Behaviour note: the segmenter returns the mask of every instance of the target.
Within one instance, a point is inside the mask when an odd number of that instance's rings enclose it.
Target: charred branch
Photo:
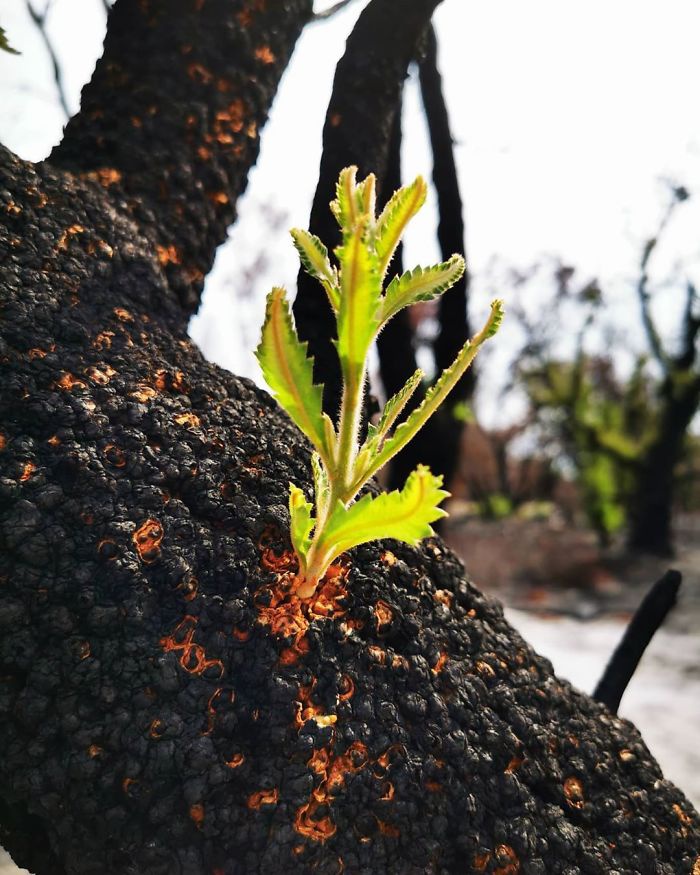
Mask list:
[[[61,69],[55,47],[47,32],[47,18],[52,4],[51,0],[46,5],[42,13],[36,10],[30,0],[26,0],[26,8],[41,37],[50,60],[55,85],[60,105],[67,119],[71,117]]]
[[[258,153],[260,130],[298,34],[311,13],[311,0],[295,0],[281,5],[250,0],[119,0],[110,12],[104,51],[90,83],[83,90],[81,112],[68,123],[63,140],[48,159],[52,166],[83,176],[91,174],[108,186],[116,206],[125,207],[158,249],[160,261],[183,304],[183,323],[197,305],[204,277],[211,267],[215,253],[235,215],[235,205]]]
[[[611,712],[616,713],[623,695],[641,659],[646,648],[676,602],[677,596],[682,580],[681,574],[674,570],[670,570],[654,584],[644,598],[629,624],[620,643],[614,652],[592,696],[605,705]]]
[[[381,185],[385,172],[392,125],[409,63],[415,55],[417,45],[439,0],[414,0],[410,4],[397,0],[373,0],[362,12],[347,42],[346,51],[337,68],[323,132],[323,150],[317,186],[310,217],[310,228],[331,250],[339,241],[339,232],[327,205],[333,199],[339,171],[346,166],[357,165],[360,179],[370,172],[375,172]],[[324,405],[333,418],[338,410],[341,392],[339,367],[333,343],[334,322],[325,294],[316,281],[311,279],[302,271],[299,276],[294,312],[300,338],[309,342],[309,353],[314,356],[316,381],[325,384]]]

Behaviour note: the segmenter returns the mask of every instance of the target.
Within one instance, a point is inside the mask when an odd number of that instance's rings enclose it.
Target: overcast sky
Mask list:
[[[504,264],[523,268],[550,252],[582,270],[582,278],[596,274],[611,287],[614,319],[634,337],[635,302],[629,291],[642,240],[653,232],[666,196],[663,178],[686,185],[698,198],[679,209],[658,257],[657,276],[666,276],[680,262],[700,283],[700,113],[698,109],[700,5],[694,0],[491,0],[444,0],[436,15],[442,67],[456,144],[456,152],[467,215],[467,258],[476,278],[472,317],[475,322],[484,314],[490,296],[510,293],[501,283]],[[320,158],[321,131],[335,66],[362,5],[361,0],[328,22],[307,27],[284,79],[263,138],[261,157],[239,211],[240,219],[209,280],[204,305],[192,331],[207,355],[237,372],[258,376],[251,354],[261,320],[264,295],[272,283],[294,287],[297,263],[285,229],[292,225],[306,226]],[[0,20],[22,57],[0,56],[0,141],[26,158],[42,158],[60,137],[62,121],[45,52],[25,13],[25,0],[2,0]],[[72,107],[77,109],[80,89],[99,54],[105,19],[100,0],[55,0],[49,19],[50,31],[58,46]],[[408,84],[404,177],[430,173],[430,161],[414,82]],[[409,239],[408,262],[430,262],[437,258],[430,204]],[[670,336],[679,299],[678,288],[659,293],[656,309]],[[265,271],[250,282],[262,241],[268,250]],[[493,364],[505,363],[510,345],[507,334]],[[276,231],[261,222],[261,214],[271,214]],[[244,285],[249,293],[243,302],[233,292]]]

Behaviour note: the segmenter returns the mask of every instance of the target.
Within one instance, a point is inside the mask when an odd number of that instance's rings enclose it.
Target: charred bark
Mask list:
[[[437,40],[432,24],[421,47],[425,51],[419,66],[422,99],[426,114],[433,155],[433,182],[437,194],[439,215],[438,238],[443,259],[464,251],[464,232],[463,209],[453,150],[453,143],[437,58]],[[409,473],[420,463],[429,465],[434,472],[442,475],[448,487],[458,467],[463,423],[461,418],[454,416],[454,405],[471,397],[474,385],[474,374],[471,367],[453,391],[449,403],[440,408],[413,440],[391,463],[389,482],[391,488],[401,488]],[[439,332],[433,346],[437,375],[449,367],[469,335],[467,312],[468,272],[440,300],[438,314]],[[379,338],[379,348],[382,380],[388,396],[399,390],[415,370],[416,362],[408,313],[393,329],[391,323]],[[400,185],[400,128],[396,155],[390,163],[392,179],[386,189],[393,190]],[[419,403],[425,393],[420,393],[410,406]]]
[[[639,463],[634,492],[629,505],[629,524],[628,547],[631,553],[645,553],[666,557],[673,556],[673,540],[672,519],[675,490],[675,472],[682,457],[688,429],[700,402],[700,377],[692,374],[675,372],[665,379],[661,391],[663,398],[658,435]]]
[[[375,173],[381,186],[385,171],[392,125],[409,64],[415,54],[417,45],[439,0],[373,0],[362,13],[347,43],[346,51],[337,68],[323,132],[323,149],[318,182],[310,217],[310,229],[331,249],[340,242],[338,227],[327,206],[335,195],[335,184],[342,167],[357,165],[360,179],[370,172]],[[294,314],[299,336],[309,342],[309,353],[314,356],[316,381],[325,385],[324,407],[334,419],[338,411],[342,389],[337,354],[331,342],[336,328],[324,290],[302,270],[298,279],[298,291],[294,306]]]
[[[458,560],[436,539],[413,550],[389,541],[371,545],[346,558],[313,602],[300,603],[289,596],[288,481],[310,488],[309,447],[266,393],[206,362],[185,336],[184,323],[199,281],[186,276],[186,265],[206,265],[255,151],[234,139],[212,153],[231,203],[210,208],[193,158],[178,177],[177,143],[156,142],[162,165],[152,167],[175,201],[161,200],[148,174],[131,165],[123,143],[84,170],[77,144],[36,168],[0,149],[0,733],[0,838],[18,863],[41,875],[229,875],[282,872],[499,872],[548,873],[628,871],[690,875],[700,852],[699,818],[680,792],[667,783],[635,729],[560,680],[505,621],[501,608],[470,585]],[[260,79],[254,49],[275,40],[278,75],[310,5],[290,2],[272,12],[253,0],[210,20],[209,38],[227,40],[240,13],[252,53],[236,61],[250,73],[239,85],[257,95],[237,137],[263,118],[277,79]],[[110,137],[108,100],[94,120],[107,126],[99,137],[78,120],[73,135],[99,149]],[[172,137],[187,140],[187,112],[180,104],[172,110]],[[199,220],[175,227],[181,188],[193,199],[183,210]],[[216,86],[199,109],[207,120],[219,100]],[[181,261],[163,263],[162,250],[172,240]],[[115,56],[96,77],[129,67]],[[125,2],[137,18],[157,5]],[[183,17],[209,6],[176,4]],[[106,90],[134,83],[118,76]]]
[[[613,713],[617,713],[621,699],[648,645],[670,611],[674,607],[682,579],[681,574],[674,570],[670,570],[651,587],[629,624],[620,643],[613,654],[593,694],[594,698],[608,707]]]

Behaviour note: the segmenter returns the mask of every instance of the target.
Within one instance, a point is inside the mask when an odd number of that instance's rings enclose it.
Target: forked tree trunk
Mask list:
[[[0,149],[0,362],[0,787],[0,839],[18,863],[39,875],[240,875],[244,873],[589,873],[630,872],[690,875],[700,868],[698,816],[680,792],[666,782],[635,729],[559,679],[503,619],[502,609],[470,585],[458,560],[436,539],[413,550],[387,541],[356,550],[340,564],[312,603],[289,598],[288,481],[309,487],[309,448],[266,393],[206,362],[185,336],[185,325],[255,154],[259,128],[309,6],[308,1],[118,0],[101,60],[82,110],[49,162],[33,166]]]

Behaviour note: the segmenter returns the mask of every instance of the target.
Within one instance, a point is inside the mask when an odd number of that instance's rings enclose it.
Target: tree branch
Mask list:
[[[310,229],[331,248],[338,242],[338,229],[329,209],[339,171],[345,166],[358,165],[360,179],[369,172],[375,172],[381,184],[385,171],[391,128],[409,63],[415,54],[417,44],[439,0],[414,0],[409,4],[400,0],[373,0],[362,12],[347,42],[346,51],[337,68],[323,132],[323,149],[318,182],[310,218]],[[325,294],[318,284],[302,271],[299,277],[294,313],[300,338],[309,342],[309,352],[315,357],[315,380],[325,383],[324,406],[333,417],[337,411],[341,392],[339,366],[333,345],[334,321]]]
[[[26,0],[25,4],[28,12],[40,35],[47,51],[52,66],[53,76],[60,104],[65,115],[66,119],[70,118],[71,113],[69,108],[61,71],[54,45],[48,35],[46,28],[46,22],[48,14],[52,4],[51,0],[47,3],[43,13],[40,13],[35,10],[30,0]]]
[[[350,5],[355,0],[340,0],[324,10],[313,15],[312,22],[317,22],[327,20]]]
[[[465,248],[465,233],[462,202],[454,153],[454,146],[438,63],[438,49],[435,31],[432,23],[427,32],[426,54],[419,66],[421,93],[427,120],[433,156],[433,182],[437,193],[439,212],[438,236],[442,258],[446,261],[453,253],[463,253]],[[470,334],[467,312],[468,300],[469,274],[466,270],[459,282],[440,298],[439,307],[440,330],[434,345],[435,362],[438,374],[451,365],[457,353]],[[454,390],[453,400],[464,400],[473,393],[476,371],[471,366]]]
[[[682,580],[681,574],[675,570],[669,570],[661,579],[654,584],[643,600],[629,624],[618,646],[614,652],[593,694],[593,698],[607,706],[610,711],[617,713],[621,699],[636,669],[647,646],[675,603]]]
[[[119,0],[110,12],[104,53],[89,84],[83,91],[81,112],[68,123],[63,141],[51,154],[49,163],[78,174],[90,174],[111,187],[116,202],[125,204],[156,246],[169,279],[188,312],[196,307],[203,280],[235,214],[235,204],[246,183],[248,170],[257,157],[260,130],[295,42],[311,11],[311,0],[291,0],[283,5],[245,0]]]

